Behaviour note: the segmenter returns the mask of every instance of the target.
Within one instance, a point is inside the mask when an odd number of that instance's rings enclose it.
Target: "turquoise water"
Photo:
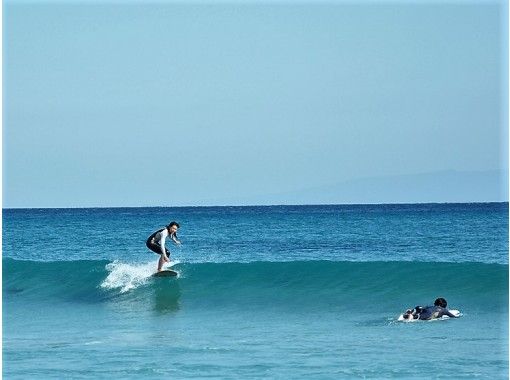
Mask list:
[[[359,378],[508,378],[508,204],[492,204],[262,207],[3,210],[3,376],[10,379],[43,378],[205,378],[231,379],[248,378],[295,378],[318,379]],[[170,247],[179,278],[152,278],[158,256],[144,248],[145,238],[154,230],[174,219],[181,223],[182,248]],[[395,322],[405,308],[430,303],[438,296],[446,297],[451,308],[460,309],[464,316],[455,320],[409,323]]]

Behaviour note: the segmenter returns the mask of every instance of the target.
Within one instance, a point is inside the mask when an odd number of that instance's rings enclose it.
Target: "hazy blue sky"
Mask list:
[[[21,2],[4,0],[3,207],[191,205],[229,203],[230,199],[249,198],[251,203],[271,202],[266,195],[305,190],[366,178],[420,174],[449,170],[472,172],[508,170],[507,73],[507,11],[505,1],[435,3],[423,2],[348,2],[180,3],[137,3]],[[315,203],[313,189],[302,202]],[[444,189],[450,201],[456,196]]]

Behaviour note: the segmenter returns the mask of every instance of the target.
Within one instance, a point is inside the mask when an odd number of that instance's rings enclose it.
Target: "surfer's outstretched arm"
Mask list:
[[[458,318],[461,316],[457,315],[456,315],[452,313],[448,310],[444,310],[444,315],[446,315],[451,318]]]
[[[176,244],[179,245],[181,245],[181,243],[178,239],[176,234],[174,232],[171,236],[172,241]]]

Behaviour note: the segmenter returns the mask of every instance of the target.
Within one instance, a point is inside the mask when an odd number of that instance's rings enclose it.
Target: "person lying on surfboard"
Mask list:
[[[180,245],[181,243],[178,239],[176,233],[180,226],[177,222],[173,221],[164,228],[159,230],[155,232],[149,236],[146,242],[146,246],[152,251],[160,255],[157,271],[160,272],[165,262],[170,262],[170,252],[165,246],[166,238],[169,237],[175,244]]]
[[[443,298],[437,298],[434,303],[434,306],[427,306],[423,307],[421,306],[417,306],[413,309],[408,309],[403,315],[403,319],[413,319],[426,320],[437,319],[442,317],[447,316],[451,318],[458,318],[459,316],[451,313],[447,308],[447,301]]]

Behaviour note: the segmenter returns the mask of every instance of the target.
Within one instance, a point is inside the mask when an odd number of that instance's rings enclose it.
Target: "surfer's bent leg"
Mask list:
[[[146,244],[149,249],[155,253],[160,254],[161,254],[161,247],[157,244],[151,242],[147,242]]]
[[[162,254],[161,250],[161,246],[151,241],[151,239],[147,239],[146,245],[149,249],[155,253],[159,254],[160,256],[158,263],[158,272],[161,271],[163,266],[165,262],[164,257]],[[165,248],[165,252],[169,262],[170,254],[169,250]]]
[[[165,260],[164,255],[160,252],[159,251],[160,257],[158,263],[158,271],[159,273],[162,269],[165,262],[169,262],[170,260],[170,252],[165,248],[166,255],[168,259],[166,260]]]
[[[161,250],[161,246],[157,244],[149,242],[146,243],[148,244],[146,244],[149,249],[155,253],[159,254],[160,255],[162,254]],[[170,257],[170,251],[166,248],[165,247],[165,252],[168,258]]]

